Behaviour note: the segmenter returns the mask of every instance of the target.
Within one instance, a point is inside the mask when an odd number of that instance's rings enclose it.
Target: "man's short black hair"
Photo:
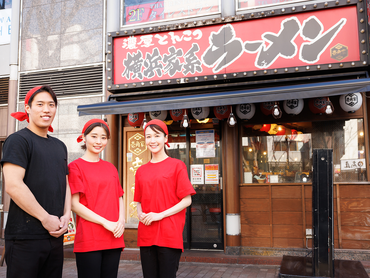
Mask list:
[[[50,94],[56,106],[57,106],[57,99],[56,95],[50,86],[46,85],[44,85],[31,96],[28,101],[28,105],[31,107],[32,102],[34,98],[37,94],[42,92],[46,92]]]

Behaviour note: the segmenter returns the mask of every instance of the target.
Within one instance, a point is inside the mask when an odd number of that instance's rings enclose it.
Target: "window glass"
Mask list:
[[[123,20],[122,25],[138,24],[142,23],[181,18],[191,17],[205,15],[219,12],[219,0],[201,0],[203,1],[195,0],[177,0],[179,1],[169,0],[156,1],[154,0],[123,0]]]
[[[10,9],[12,6],[12,0],[0,0],[0,9]]]
[[[238,9],[243,9],[254,8],[264,6],[270,6],[274,5],[283,4],[290,2],[303,2],[299,0],[237,0],[238,5]]]
[[[334,182],[349,182],[366,181],[366,168],[363,123],[363,119],[351,119],[349,120],[341,120],[318,122],[285,123],[280,125],[275,124],[255,125],[248,125],[243,127],[242,134],[242,155],[243,183],[279,183],[312,182],[312,151],[317,148],[322,149],[333,149]]]

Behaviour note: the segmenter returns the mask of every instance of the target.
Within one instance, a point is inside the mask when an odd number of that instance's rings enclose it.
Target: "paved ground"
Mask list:
[[[213,277],[216,278],[273,278],[278,277],[279,270],[279,266],[253,265],[229,264],[196,263],[185,262],[187,263],[181,263],[176,277],[189,278],[196,278],[200,277],[207,278]],[[141,264],[137,261],[121,261],[120,264],[118,277],[121,278],[125,277],[134,278],[142,278]],[[76,269],[75,260],[70,259],[66,259],[64,263],[63,278],[77,278],[77,271]],[[0,277],[6,277],[6,266],[0,268]]]

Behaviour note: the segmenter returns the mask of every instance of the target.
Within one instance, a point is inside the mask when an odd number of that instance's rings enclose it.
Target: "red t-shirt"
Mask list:
[[[79,158],[69,164],[69,174],[68,179],[71,190],[71,194],[79,193],[80,197],[80,203],[99,215],[110,221],[118,222],[119,216],[119,197],[123,196],[123,191],[119,181],[117,169],[109,162],[102,160],[98,162],[89,162]],[[76,220],[76,234],[74,244],[74,252],[85,252],[110,249],[121,248],[125,247],[123,236],[119,238],[115,238],[112,232],[108,231],[101,225],[93,223],[82,218],[77,215]]]
[[[137,171],[135,177],[135,188],[134,201],[141,203],[142,211],[145,213],[153,212],[158,213],[162,212],[172,207],[178,203],[188,195],[194,195],[195,191],[190,183],[186,166],[182,161],[170,157],[160,162],[156,163],[150,162],[140,167]],[[183,230],[185,223],[185,209],[178,213],[165,218],[160,221],[154,221],[151,225],[147,226],[140,222],[138,229],[138,246],[150,246],[155,245],[159,246],[179,249],[183,249]]]

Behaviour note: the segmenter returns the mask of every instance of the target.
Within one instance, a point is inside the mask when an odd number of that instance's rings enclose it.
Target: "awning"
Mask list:
[[[370,91],[370,78],[363,78],[361,79],[355,79],[339,81],[312,83],[288,86],[228,91],[212,93],[181,96],[142,99],[126,101],[110,101],[87,105],[81,105],[77,107],[80,116],[85,115],[118,114],[123,114],[154,111],[203,107],[208,107],[224,105],[234,105],[242,103],[256,103],[270,101],[280,101],[288,99],[307,98],[341,95],[345,94]]]

